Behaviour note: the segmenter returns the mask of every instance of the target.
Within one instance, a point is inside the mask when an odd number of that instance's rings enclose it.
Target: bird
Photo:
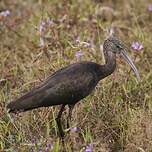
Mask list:
[[[14,101],[10,102],[6,107],[8,110],[8,112],[16,113],[17,112],[23,112],[37,108],[53,106],[58,105],[62,105],[58,113],[56,118],[56,122],[58,127],[58,132],[61,139],[64,139],[65,134],[61,123],[62,115],[63,111],[65,110],[65,106],[69,106],[69,110],[67,118],[67,125],[69,128],[69,123],[71,120],[72,115],[72,111],[76,103],[90,94],[94,90],[97,85],[99,81],[112,74],[116,68],[116,56],[117,54],[123,57],[126,62],[130,65],[138,80],[140,80],[140,76],[138,71],[131,59],[127,53],[128,48],[126,46],[116,35],[111,35],[105,39],[103,45],[103,52],[105,60],[105,64],[102,65],[94,62],[88,61],[81,61],[74,63],[62,68],[51,75],[38,86],[34,88],[30,91],[25,94]]]

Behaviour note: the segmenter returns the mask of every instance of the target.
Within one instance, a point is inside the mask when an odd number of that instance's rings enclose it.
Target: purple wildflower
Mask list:
[[[38,141],[36,141],[36,137],[34,136],[31,141],[32,141],[32,144],[34,144]]]
[[[53,145],[51,144],[46,145],[51,149],[53,149]]]
[[[151,13],[152,11],[152,4],[149,4],[148,7],[148,9]]]
[[[51,20],[50,17],[47,21],[47,24],[50,26],[54,24],[53,20]]]
[[[40,148],[39,147],[38,152],[43,152],[42,148]]]
[[[45,151],[47,152],[51,150],[53,150],[53,145],[51,144],[47,144]]]
[[[8,10],[0,12],[0,16],[2,17],[6,17],[10,15],[10,11]]]
[[[41,33],[45,32],[46,29],[54,23],[51,19],[46,19],[48,20],[43,20],[40,22],[39,29],[40,34],[43,34]]]
[[[46,22],[42,21],[41,22],[39,28],[40,35],[43,31],[44,31],[46,26]]]
[[[77,37],[76,42],[78,45],[80,42],[80,37]]]
[[[45,34],[48,29],[53,23],[54,22],[50,19],[46,19],[48,20],[43,20],[40,22],[39,29],[38,28],[40,35],[40,45],[42,48],[45,44]]]
[[[80,50],[81,51],[76,52],[75,55],[78,59],[79,58],[85,54]]]
[[[93,152],[93,146],[94,145],[90,144],[86,147],[85,152]]]
[[[73,132],[74,134],[74,132],[78,132],[80,129],[78,127],[74,127],[70,129],[72,133]]]
[[[133,49],[137,51],[139,51],[143,49],[143,45],[141,43],[137,42],[133,42],[131,46],[132,48]]]

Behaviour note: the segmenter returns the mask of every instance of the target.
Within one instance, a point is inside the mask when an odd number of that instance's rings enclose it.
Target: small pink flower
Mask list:
[[[80,131],[80,128],[76,127],[74,127],[70,129],[72,133],[73,131],[73,133],[76,132]]]
[[[48,152],[53,150],[53,145],[51,144],[47,144],[46,147],[45,152]]]
[[[137,42],[133,42],[131,46],[133,50],[139,51],[143,49],[143,45],[141,43]]]
[[[80,37],[77,37],[76,42],[78,45],[80,42]]]
[[[50,26],[54,24],[53,20],[51,20],[50,17],[47,21],[47,24]]]
[[[41,22],[39,28],[39,32],[41,33],[45,30],[46,24],[46,22],[42,21]]]
[[[148,7],[148,9],[151,13],[152,11],[152,4],[149,4]]]
[[[81,50],[77,52],[76,51],[75,55],[78,59],[79,58],[85,54],[82,52],[82,50]]]
[[[50,19],[46,19],[48,20],[43,20],[41,21],[38,29],[40,34],[40,47],[44,47],[45,45],[45,35],[49,28],[54,22]]]
[[[10,15],[10,11],[8,10],[0,12],[0,16],[2,17],[6,17]]]
[[[93,146],[94,145],[90,144],[86,147],[85,152],[93,152]]]
[[[48,30],[48,27],[52,25],[54,22],[50,19],[46,19],[48,20],[43,20],[40,22],[39,29],[40,34],[44,34],[42,33],[46,31],[47,28]]]

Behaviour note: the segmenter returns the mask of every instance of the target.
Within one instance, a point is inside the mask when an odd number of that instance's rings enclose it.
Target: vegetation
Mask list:
[[[0,3],[0,82],[0,151],[15,151],[19,152],[30,151],[50,151],[57,152],[62,151],[62,145],[57,134],[57,128],[55,120],[59,107],[42,108],[17,115],[12,115],[8,114],[5,107],[11,101],[15,99],[43,81],[49,75],[64,66],[82,60],[94,61],[101,64],[104,63],[101,46],[107,35],[107,29],[113,27],[119,38],[125,42],[129,49],[128,51],[139,71],[141,76],[141,81],[138,83],[133,73],[119,57],[117,61],[117,70],[112,75],[100,82],[93,93],[75,106],[73,113],[73,118],[70,130],[65,130],[66,134],[65,144],[68,152],[82,152],[86,151],[103,152],[115,152],[122,151],[126,152],[130,151],[137,152],[148,152],[152,151],[152,68],[152,52],[151,48],[152,38],[152,7],[148,0],[130,0],[126,1],[120,0],[64,0],[60,1],[52,0],[28,0],[24,1],[18,0],[2,0]],[[63,123],[66,122],[66,113],[63,119]]]

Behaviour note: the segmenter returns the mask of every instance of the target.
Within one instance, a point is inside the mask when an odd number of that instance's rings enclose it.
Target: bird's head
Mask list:
[[[103,50],[105,54],[112,54],[110,55],[114,54],[114,55],[118,54],[123,57],[124,60],[130,65],[136,76],[139,81],[140,79],[139,73],[138,71],[131,59],[128,55],[126,51],[128,50],[124,43],[117,38],[116,36],[112,35],[108,37],[104,42],[103,46]]]

